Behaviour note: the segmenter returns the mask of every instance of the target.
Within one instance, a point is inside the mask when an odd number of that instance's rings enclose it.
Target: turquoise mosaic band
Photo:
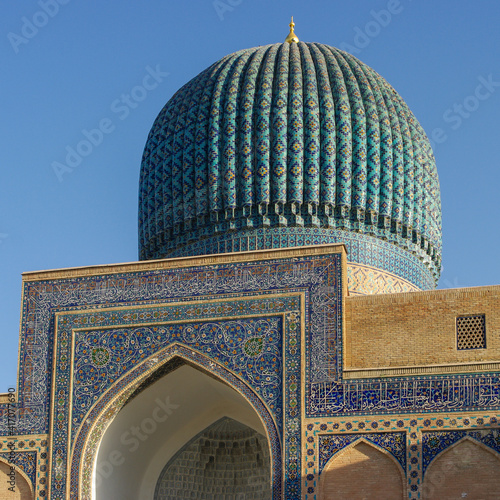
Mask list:
[[[307,228],[270,228],[226,233],[209,238],[196,238],[196,233],[192,234],[193,238],[184,245],[172,250],[168,244],[159,250],[156,257],[160,258],[165,255],[169,257],[193,256],[265,249],[281,248],[338,243],[346,244],[348,262],[368,265],[393,274],[406,280],[422,290],[429,290],[435,288],[439,274],[434,262],[417,244],[408,245],[402,238],[399,242],[400,246],[395,242],[384,241],[376,237],[350,231],[337,229]]]

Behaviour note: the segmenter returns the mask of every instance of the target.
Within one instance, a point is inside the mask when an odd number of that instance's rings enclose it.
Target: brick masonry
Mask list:
[[[345,368],[373,368],[404,366],[437,365],[486,362],[497,362],[500,358],[500,309],[498,305],[500,298],[500,285],[487,287],[456,289],[371,296],[348,297],[345,302],[346,314],[345,351]],[[459,316],[484,314],[486,318],[486,349],[457,350],[456,318]]]

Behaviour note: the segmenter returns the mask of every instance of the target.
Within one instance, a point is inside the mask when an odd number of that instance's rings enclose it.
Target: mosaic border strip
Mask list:
[[[436,284],[435,278],[439,273],[435,266],[424,252],[429,267],[409,250],[398,246],[394,242],[384,241],[376,237],[340,229],[327,228],[297,227],[285,228],[260,228],[254,230],[223,234],[204,239],[199,239],[194,242],[170,252],[168,257],[176,257],[249,251],[265,248],[301,247],[311,245],[342,244],[346,246],[348,261],[355,264],[363,264],[389,273],[407,282],[420,290],[430,290],[435,288]],[[422,249],[414,247],[415,253],[422,253]],[[403,246],[403,241],[398,242]]]

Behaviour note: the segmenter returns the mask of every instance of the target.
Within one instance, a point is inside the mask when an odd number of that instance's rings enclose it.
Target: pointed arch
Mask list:
[[[489,500],[497,499],[500,488],[500,455],[494,450],[469,436],[465,436],[438,454],[429,465],[424,476],[422,493],[427,500],[443,500],[449,498],[460,498],[465,495],[470,498],[483,498]]]
[[[327,463],[320,475],[319,488],[320,493],[319,500],[326,500],[333,498],[340,500],[352,500],[356,498],[362,498],[368,500],[377,500],[382,497],[386,500],[401,500],[405,495],[405,478],[403,469],[396,459],[387,451],[368,440],[361,437],[334,455]]]
[[[164,376],[182,364],[187,364],[230,387],[245,399],[259,417],[266,434],[270,448],[273,498],[281,498],[281,445],[276,424],[270,412],[258,394],[235,374],[228,370],[222,365],[201,353],[180,344],[171,344],[149,358],[119,379],[96,403],[87,414],[75,436],[71,457],[71,499],[88,500],[93,499],[92,486],[93,474],[99,445],[106,430],[120,410],[135,396],[156,380]]]
[[[10,464],[2,458],[0,458],[0,498],[7,500],[33,500],[34,496],[33,486],[31,481],[27,475],[18,467]],[[15,470],[16,477],[15,480],[14,493],[11,489],[9,492],[10,480],[9,474],[12,466]]]

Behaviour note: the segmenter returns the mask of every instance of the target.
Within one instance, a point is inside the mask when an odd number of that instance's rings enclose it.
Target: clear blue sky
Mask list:
[[[440,288],[500,284],[499,248],[500,244],[498,191],[500,182],[500,4],[498,0],[480,1],[353,0],[342,2],[311,0],[165,0],[131,1],[21,0],[2,2],[0,17],[0,52],[3,74],[0,84],[0,354],[0,393],[16,383],[18,339],[22,271],[137,261],[137,206],[140,159],[149,129],[161,108],[179,87],[219,58],[240,49],[283,41],[287,33],[290,15],[294,15],[297,35],[304,41],[315,41],[347,49],[385,77],[404,98],[433,141],[442,190],[444,265]],[[76,148],[87,132],[100,126],[107,133],[92,135],[95,145],[73,170],[55,173],[53,162],[66,163],[67,148]],[[149,90],[135,89],[151,71],[157,80],[147,80]]]

